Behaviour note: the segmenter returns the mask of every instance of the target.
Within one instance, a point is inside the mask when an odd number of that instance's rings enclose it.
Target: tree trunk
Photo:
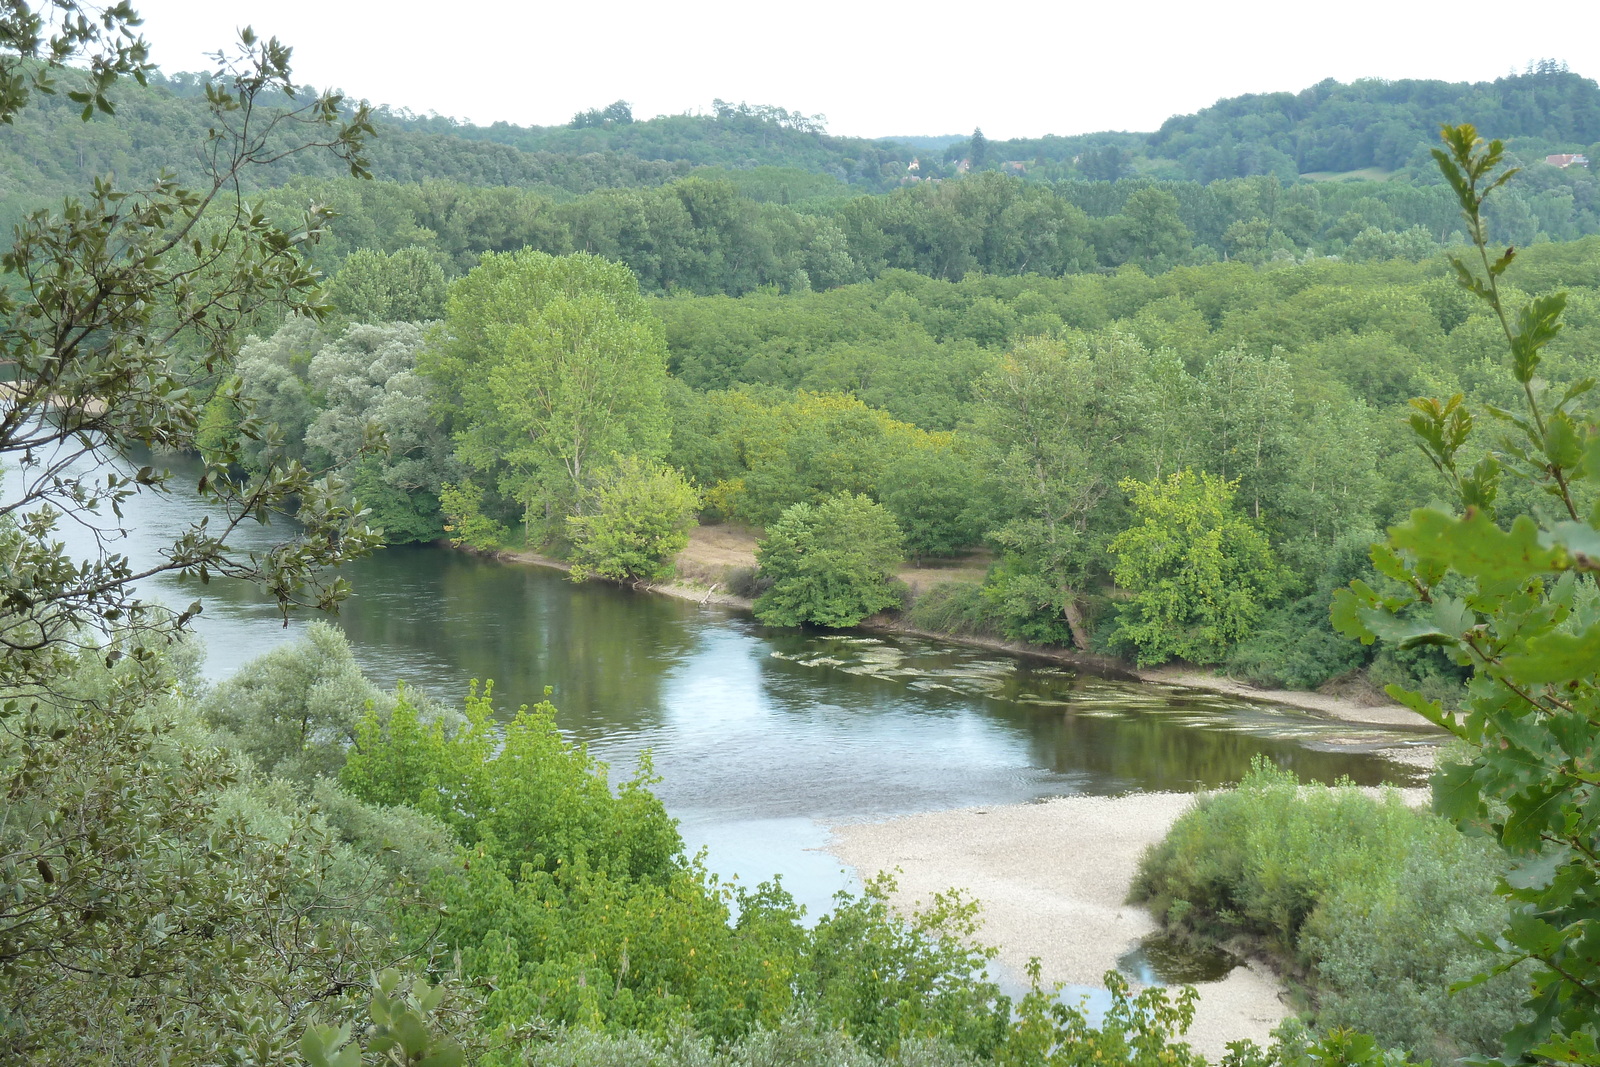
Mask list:
[[[1081,611],[1077,605],[1075,593],[1070,590],[1066,590],[1066,596],[1062,611],[1071,632],[1075,645],[1083,652],[1091,651],[1088,630]]]

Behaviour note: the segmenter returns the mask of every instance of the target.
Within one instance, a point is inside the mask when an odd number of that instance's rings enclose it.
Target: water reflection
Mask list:
[[[1082,678],[1053,665],[924,641],[766,630],[739,613],[600,585],[575,586],[557,572],[501,564],[431,547],[387,549],[349,568],[355,592],[338,617],[363,668],[384,686],[403,680],[453,699],[471,678],[494,678],[501,708],[538,700],[550,685],[562,728],[621,773],[630,773],[643,749],[652,749],[662,797],[693,846],[708,845],[713,868],[755,880],[781,871],[800,897],[815,908],[847,882],[834,861],[819,851],[829,823],[951,807],[1016,802],[1063,794],[1198,789],[1236,781],[1258,753],[1313,780],[1410,783],[1414,773],[1375,752],[1404,735],[1331,722],[1289,710],[1153,687]],[[283,628],[274,605],[248,585],[213,581],[197,626],[208,647],[207,673],[219,679],[304,627],[300,619]],[[203,510],[184,478],[168,498],[139,497],[130,508],[129,556],[147,560]],[[202,593],[198,585],[163,577],[146,592],[176,605]],[[263,548],[283,534],[280,527],[243,528],[245,545]]]

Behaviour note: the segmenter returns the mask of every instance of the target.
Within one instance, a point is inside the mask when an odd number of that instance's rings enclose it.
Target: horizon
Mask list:
[[[1416,4],[1352,0],[1336,19],[1255,0],[1228,0],[1203,10],[1168,0],[1141,11],[1139,25],[1156,31],[1132,35],[1122,10],[1027,3],[1007,10],[1005,18],[910,17],[898,6],[826,0],[803,17],[716,0],[691,20],[636,0],[627,0],[601,24],[575,7],[537,9],[491,0],[475,23],[438,21],[435,10],[411,3],[281,1],[269,9],[189,0],[148,0],[137,5],[155,61],[170,71],[207,69],[204,55],[229,46],[243,24],[294,47],[296,78],[421,115],[438,114],[476,125],[560,126],[582,111],[627,99],[639,116],[692,113],[719,97],[781,104],[828,116],[830,134],[871,139],[965,135],[977,126],[993,140],[1157,130],[1164,121],[1235,96],[1304,89],[1330,77],[1345,83],[1366,78],[1486,82],[1548,57],[1577,70],[1600,70],[1600,5],[1557,0],[1535,27],[1505,19],[1500,5],[1468,0],[1444,16]],[[1491,19],[1497,32],[1448,37],[1449,25],[1482,25]],[[1553,55],[1548,26],[1562,24],[1559,54]],[[941,134],[880,133],[943,127]]]

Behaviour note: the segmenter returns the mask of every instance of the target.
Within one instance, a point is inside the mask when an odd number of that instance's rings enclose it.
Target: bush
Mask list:
[[[809,623],[832,627],[851,627],[870,614],[901,604],[901,594],[891,579],[891,571],[903,558],[902,534],[891,513],[865,496],[846,493],[830,498],[819,505],[797,504],[786,509],[758,546],[757,557],[762,573],[773,583],[754,605],[757,618],[770,625],[794,626]]]
[[[1470,1052],[1497,1054],[1501,1034],[1517,1019],[1520,979],[1510,974],[1452,996],[1448,986],[1486,968],[1491,956],[1462,936],[1494,928],[1500,909],[1492,889],[1505,862],[1481,841],[1463,836],[1442,818],[1406,807],[1394,793],[1378,800],[1352,787],[1301,786],[1294,775],[1259,760],[1236,789],[1200,799],[1142,859],[1131,897],[1148,903],[1168,924],[1194,935],[1222,938],[1242,935],[1264,945],[1308,979],[1319,1003],[1318,1023],[1368,1032],[1383,1046],[1404,1046],[1420,1054],[1448,1059]]]
[[[1140,524],[1124,530],[1107,546],[1115,558],[1114,580],[1132,596],[1119,612],[1118,643],[1134,650],[1140,666],[1159,664],[1176,657],[1198,664],[1219,663],[1235,643],[1251,634],[1278,585],[1278,568],[1265,536],[1232,508],[1236,483],[1209,474],[1185,469],[1160,482],[1123,481]]]
[[[649,465],[637,457],[619,457],[611,468],[605,469],[579,503],[583,513],[567,518],[567,531],[572,544],[572,579],[579,582],[594,575],[619,581],[662,578],[671,572],[673,559],[687,545],[701,495],[674,469]]]
[[[994,637],[1001,636],[1002,632],[980,585],[967,582],[944,582],[929,588],[912,603],[907,614],[908,621],[917,628],[938,633]]]

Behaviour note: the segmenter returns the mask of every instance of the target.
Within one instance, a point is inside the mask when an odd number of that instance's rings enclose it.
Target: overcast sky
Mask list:
[[[714,97],[827,115],[831,132],[861,136],[964,133],[979,125],[992,138],[1117,129],[1152,130],[1167,118],[1240,93],[1301,89],[1323,79],[1388,78],[1491,79],[1541,57],[1558,58],[1589,77],[1600,77],[1600,1],[1564,0],[1530,4],[1401,0],[1212,0],[916,3],[911,0],[820,0],[789,4],[705,0],[694,4],[629,1],[548,4],[493,0],[454,4],[408,0],[134,0],[159,63],[168,71],[205,69],[204,53],[234,39],[237,28],[249,24],[294,46],[298,79],[374,101],[483,123],[556,124],[583,110],[626,98],[639,118],[706,108]]]

